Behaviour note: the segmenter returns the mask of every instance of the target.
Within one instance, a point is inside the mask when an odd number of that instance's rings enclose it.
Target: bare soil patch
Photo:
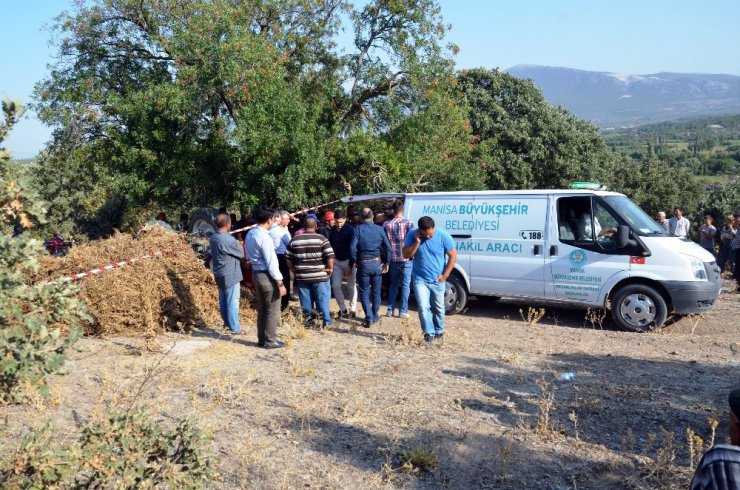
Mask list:
[[[600,324],[586,319],[586,311],[545,306],[545,315],[536,325],[526,323],[521,313],[544,305],[508,301],[474,300],[464,314],[448,317],[445,343],[423,346],[417,320],[384,319],[379,328],[363,329],[357,321],[338,321],[330,329],[305,331],[286,320],[280,331],[289,344],[285,350],[267,351],[257,348],[254,323],[243,325],[252,336],[225,337],[213,321],[187,334],[169,333],[157,337],[162,353],[146,353],[141,337],[85,338],[67,365],[68,375],[52,377],[52,397],[36,407],[2,407],[1,437],[15,442],[28,428],[49,419],[73,434],[98,405],[137,389],[147,379],[139,400],[164,422],[195,413],[214,435],[213,452],[220,475],[213,488],[664,488],[687,487],[691,474],[686,430],[691,427],[707,442],[711,437],[709,417],[720,418],[716,441],[726,439],[726,393],[740,382],[740,296],[729,283],[714,311],[702,319],[682,318],[656,334],[617,332],[607,319]],[[565,372],[575,373],[571,381],[557,380]]]

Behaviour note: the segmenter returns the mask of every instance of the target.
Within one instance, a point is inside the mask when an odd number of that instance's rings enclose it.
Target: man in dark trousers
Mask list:
[[[231,226],[230,217],[226,214],[219,214],[216,219],[217,232],[210,237],[211,267],[218,287],[220,312],[223,321],[232,334],[241,334],[239,315],[240,283],[243,278],[241,271],[240,263],[244,258],[244,250],[240,243],[229,233]]]
[[[271,208],[260,208],[255,214],[255,220],[257,224],[247,235],[245,244],[248,256],[253,268],[253,279],[258,308],[257,326],[258,330],[258,345],[263,348],[272,349],[284,347],[284,343],[277,341],[277,330],[280,318],[280,299],[287,293],[280,270],[273,240],[270,236],[268,231],[277,220],[277,212]]]
[[[388,271],[387,258],[390,254],[391,246],[384,229],[373,222],[374,214],[370,208],[363,208],[360,214],[362,221],[354,230],[350,246],[350,253],[351,261],[357,266],[357,279],[359,296],[365,315],[364,327],[368,328],[379,321],[379,312],[381,300],[381,290],[382,274]]]

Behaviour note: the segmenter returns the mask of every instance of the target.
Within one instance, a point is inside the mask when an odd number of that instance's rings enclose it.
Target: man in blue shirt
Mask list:
[[[418,229],[407,234],[403,249],[403,257],[407,259],[413,258],[413,286],[421,325],[425,341],[429,343],[433,340],[441,340],[444,334],[445,302],[446,281],[453,269],[457,256],[455,244],[448,232],[443,229],[435,229],[435,222],[431,217],[425,216],[418,219]]]
[[[274,349],[284,347],[284,343],[277,341],[277,329],[280,317],[280,298],[287,293],[279,267],[274,241],[270,236],[268,231],[276,221],[277,217],[275,210],[268,208],[260,208],[255,214],[257,226],[249,231],[245,243],[245,248],[253,269],[253,278],[258,309],[257,325],[258,331],[258,346],[270,349]]]
[[[244,250],[240,243],[229,233],[231,222],[229,216],[225,214],[219,214],[215,220],[217,231],[210,237],[211,267],[218,287],[220,314],[225,324],[233,334],[241,334],[239,315],[240,283],[243,278],[240,264],[244,257]]]
[[[360,299],[365,315],[364,327],[368,328],[379,321],[379,312],[381,300],[381,290],[382,274],[388,271],[387,259],[390,255],[391,246],[383,228],[374,224],[373,220],[374,216],[373,211],[369,208],[363,208],[360,214],[362,221],[354,230],[352,239],[350,243],[350,259],[357,267],[357,280]]]

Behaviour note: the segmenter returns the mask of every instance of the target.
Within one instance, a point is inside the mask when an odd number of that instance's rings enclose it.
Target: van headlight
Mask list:
[[[696,258],[692,257],[688,257],[691,263],[693,273],[695,280],[702,281],[707,281],[707,275],[705,267],[702,261]]]

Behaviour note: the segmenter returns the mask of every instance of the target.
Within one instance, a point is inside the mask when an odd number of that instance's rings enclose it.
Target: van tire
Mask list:
[[[632,284],[619,288],[611,299],[611,314],[614,321],[621,329],[636,332],[645,332],[657,330],[665,323],[667,316],[667,306],[665,300],[659,292],[650,286],[642,284]]]
[[[467,304],[468,298],[467,290],[464,282],[460,276],[456,274],[453,274],[448,277],[446,284],[445,299],[445,310],[447,315],[451,315],[459,313],[464,309]]]

